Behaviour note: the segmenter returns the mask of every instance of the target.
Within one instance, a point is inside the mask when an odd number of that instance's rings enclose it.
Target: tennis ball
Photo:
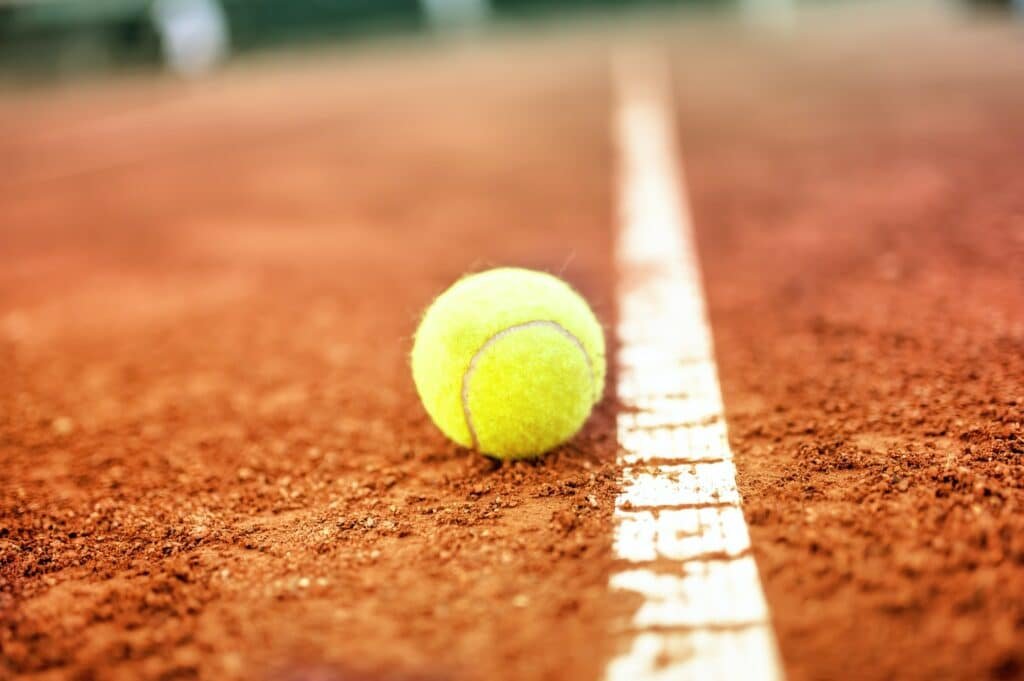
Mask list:
[[[468,276],[453,284],[426,311],[416,333],[411,358],[413,376],[419,396],[431,419],[447,436],[459,444],[501,459],[535,457],[570,439],[580,429],[603,392],[606,367],[603,330],[584,299],[562,280],[545,273],[515,268],[500,268]]]

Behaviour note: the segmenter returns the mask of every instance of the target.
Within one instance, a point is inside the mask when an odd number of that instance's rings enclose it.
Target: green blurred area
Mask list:
[[[224,48],[216,57],[249,53],[264,49],[371,39],[384,36],[407,36],[496,25],[594,13],[624,12],[661,7],[693,7],[727,9],[802,4],[802,0],[0,0],[0,80],[36,80],[128,69],[154,70],[176,65],[169,52],[167,26],[156,19],[160,8],[203,5],[214,9],[224,28]],[[949,0],[954,3],[982,7],[1019,7],[1024,15],[1024,0]],[[458,14],[468,6],[486,10],[471,17]],[[185,36],[185,52],[193,47]]]
[[[70,75],[128,68],[158,68],[162,63],[161,36],[153,20],[153,0],[0,0],[0,73],[6,76],[33,78]],[[413,35],[439,29],[437,20],[431,21],[430,0],[215,0],[223,11],[232,55],[268,48],[396,35]],[[491,0],[486,3],[488,24],[577,13],[672,5],[726,5],[736,0]]]

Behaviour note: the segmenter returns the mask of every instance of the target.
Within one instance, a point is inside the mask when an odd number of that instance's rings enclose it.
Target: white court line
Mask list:
[[[615,60],[616,132],[620,158],[620,228],[616,252],[619,283],[619,396],[624,407],[618,419],[619,462],[623,467],[623,489],[615,504],[615,555],[630,565],[611,576],[611,587],[640,594],[643,603],[627,626],[628,650],[608,663],[606,681],[718,680],[775,681],[784,678],[744,519],[728,441],[712,345],[673,132],[668,68],[666,62],[644,54],[623,54]]]

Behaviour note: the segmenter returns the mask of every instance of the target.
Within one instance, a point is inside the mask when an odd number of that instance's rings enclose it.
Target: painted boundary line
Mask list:
[[[643,603],[626,627],[630,648],[607,665],[605,681],[722,680],[781,681],[783,674],[743,515],[728,441],[712,345],[675,144],[667,62],[647,53],[616,54],[613,65],[619,171],[620,225],[616,253],[619,283],[619,397],[623,406],[617,425],[624,485],[615,508],[615,555],[630,565],[611,576],[610,587],[640,594]]]

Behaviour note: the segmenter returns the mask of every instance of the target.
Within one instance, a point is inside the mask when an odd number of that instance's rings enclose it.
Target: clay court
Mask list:
[[[618,325],[628,284],[619,257],[622,156],[615,54],[639,48],[668,74],[677,191],[687,204],[749,544],[739,555],[756,563],[778,666],[766,657],[765,679],[1024,679],[1024,26],[928,7],[895,13],[876,8],[815,10],[792,26],[757,27],[718,17],[675,17],[499,33],[485,40],[416,41],[250,57],[194,83],[134,73],[78,85],[0,92],[0,678],[33,680],[222,679],[301,681],[597,680],[631,647],[642,595],[609,586],[625,563],[614,536],[624,482]],[[509,264],[558,274],[586,297],[605,330],[611,362],[604,397],[580,434],[542,459],[500,463],[446,440],[421,406],[408,366],[412,338],[424,307],[461,275]],[[690,677],[655,674],[685,661],[666,655],[644,679]]]

